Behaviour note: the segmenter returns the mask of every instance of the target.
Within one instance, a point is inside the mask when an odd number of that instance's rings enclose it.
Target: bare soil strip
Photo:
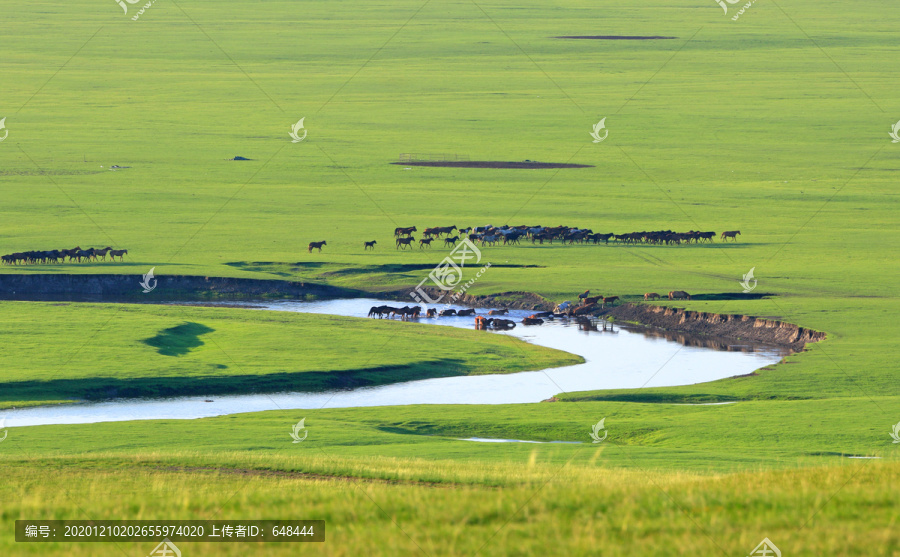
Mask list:
[[[677,37],[663,36],[627,36],[605,35],[594,35],[590,36],[557,36],[552,38],[561,39],[572,39],[595,40],[664,40],[677,39]]]
[[[593,167],[593,165],[562,163],[548,163],[528,161],[517,162],[509,161],[415,161],[411,162],[393,162],[389,164],[408,166],[446,167],[465,168],[494,168],[517,169],[543,169],[566,168],[586,168]]]

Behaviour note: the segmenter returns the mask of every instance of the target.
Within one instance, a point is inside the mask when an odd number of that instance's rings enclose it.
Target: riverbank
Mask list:
[[[412,288],[376,293],[318,283],[221,277],[208,277],[181,275],[167,275],[154,278],[155,289],[145,294],[140,286],[143,275],[89,274],[48,274],[32,275],[0,274],[0,299],[23,301],[134,302],[164,303],[169,301],[280,300],[309,301],[372,296],[394,300],[403,304],[413,305]],[[787,322],[748,315],[708,313],[648,304],[626,303],[599,311],[597,315],[681,333],[753,342],[788,348],[794,351],[804,350],[805,344],[825,339],[825,333]],[[532,292],[511,291],[485,295],[462,295],[454,300],[455,304],[477,308],[502,308],[538,311],[549,311],[555,306],[554,302]],[[451,300],[448,292],[425,288],[426,294],[443,302]]]

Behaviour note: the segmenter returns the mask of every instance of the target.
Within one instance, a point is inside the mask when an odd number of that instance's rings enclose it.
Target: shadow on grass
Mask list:
[[[0,401],[33,401],[70,399],[95,400],[118,398],[130,398],[269,393],[294,391],[301,392],[319,392],[376,386],[414,380],[465,375],[471,370],[461,360],[453,359],[437,359],[400,366],[378,366],[357,370],[289,372],[264,374],[206,375],[127,378],[97,377],[43,381],[29,381],[7,382],[0,384]],[[219,370],[224,366],[212,366]]]
[[[207,334],[215,330],[199,323],[190,322],[181,325],[163,330],[154,337],[141,341],[148,345],[157,348],[159,354],[167,356],[182,356],[188,353],[194,348],[204,345],[204,342],[199,339],[200,335]]]

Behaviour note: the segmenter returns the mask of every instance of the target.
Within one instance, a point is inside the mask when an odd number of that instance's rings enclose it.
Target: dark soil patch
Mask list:
[[[561,39],[571,39],[594,40],[664,40],[677,39],[677,37],[663,36],[631,36],[599,35],[595,35],[591,36],[558,36],[552,38]]]
[[[297,471],[291,471],[239,468],[217,467],[181,466],[153,466],[154,469],[170,472],[205,473],[231,474],[248,477],[255,476],[310,480],[327,480],[389,484],[394,485],[418,485],[430,487],[449,488],[467,484],[451,482],[435,482],[379,478],[371,478],[343,475],[330,475]]]
[[[391,164],[407,166],[447,167],[464,168],[493,168],[516,169],[542,169],[565,168],[586,168],[595,166],[590,165],[563,163],[548,163],[529,161],[516,162],[508,161],[414,161],[412,162],[392,162]]]

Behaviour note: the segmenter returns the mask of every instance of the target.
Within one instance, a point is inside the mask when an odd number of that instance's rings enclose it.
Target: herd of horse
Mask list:
[[[55,263],[93,261],[105,261],[108,254],[113,262],[118,257],[120,261],[124,261],[123,257],[128,253],[128,249],[115,250],[111,247],[82,249],[79,245],[74,248],[58,250],[17,252],[0,257],[3,264],[17,265],[22,264],[36,264]]]
[[[716,231],[700,231],[678,232],[667,230],[633,232],[624,234],[606,233],[596,233],[591,229],[574,228],[566,226],[548,227],[523,225],[495,227],[491,225],[460,228],[453,225],[448,227],[432,227],[424,229],[418,243],[420,249],[430,248],[433,240],[444,236],[444,245],[452,246],[463,237],[483,245],[519,245],[522,239],[529,240],[534,244],[553,243],[554,240],[571,245],[577,243],[609,244],[609,242],[627,244],[672,245],[710,243],[714,241]],[[416,240],[413,234],[419,231],[415,225],[411,227],[397,227],[394,232],[396,249],[411,247]],[[719,236],[723,241],[731,240],[736,241],[741,232],[736,230],[722,232]],[[366,247],[374,247],[375,242],[366,242]]]
[[[552,311],[535,312],[519,322],[524,325],[541,325],[547,320],[574,318],[580,329],[585,330],[597,331],[596,323],[590,319],[599,314],[606,306],[620,302],[619,296],[590,296],[590,290],[586,290],[577,296],[579,301],[577,305],[568,300],[556,305]],[[493,329],[513,329],[517,322],[499,317],[509,314],[509,308],[489,310],[486,315],[480,315],[472,308],[459,310],[450,308],[439,310],[435,308],[425,309],[425,317],[429,318],[474,316],[476,329],[482,330]],[[398,316],[403,321],[421,318],[423,310],[420,306],[412,306],[396,307],[384,305],[370,307],[368,317],[391,319]],[[684,291],[677,290],[668,292],[668,300],[691,300],[690,294]],[[644,294],[644,300],[661,299],[660,294],[651,292]]]
[[[422,230],[422,237],[417,241],[413,234],[419,232],[416,226],[395,228],[394,233],[396,250],[404,250],[418,244],[419,249],[428,249],[436,239],[443,239],[443,246],[452,248],[460,239],[465,238],[482,246],[507,245],[520,245],[522,240],[530,240],[532,244],[552,243],[556,241],[571,245],[577,243],[612,244],[634,245],[638,244],[657,245],[672,245],[712,243],[717,234],[713,231],[698,231],[678,232],[667,230],[632,232],[623,234],[607,233],[596,233],[591,229],[574,228],[566,226],[548,227],[523,225],[517,226],[504,225],[500,227],[489,225],[484,226],[459,228],[453,225],[446,227],[430,227]],[[737,241],[737,236],[741,234],[740,230],[724,231],[719,236],[722,241]],[[308,243],[308,254],[317,248],[320,253],[327,243],[322,241]],[[364,251],[375,249],[378,240],[364,241]]]

